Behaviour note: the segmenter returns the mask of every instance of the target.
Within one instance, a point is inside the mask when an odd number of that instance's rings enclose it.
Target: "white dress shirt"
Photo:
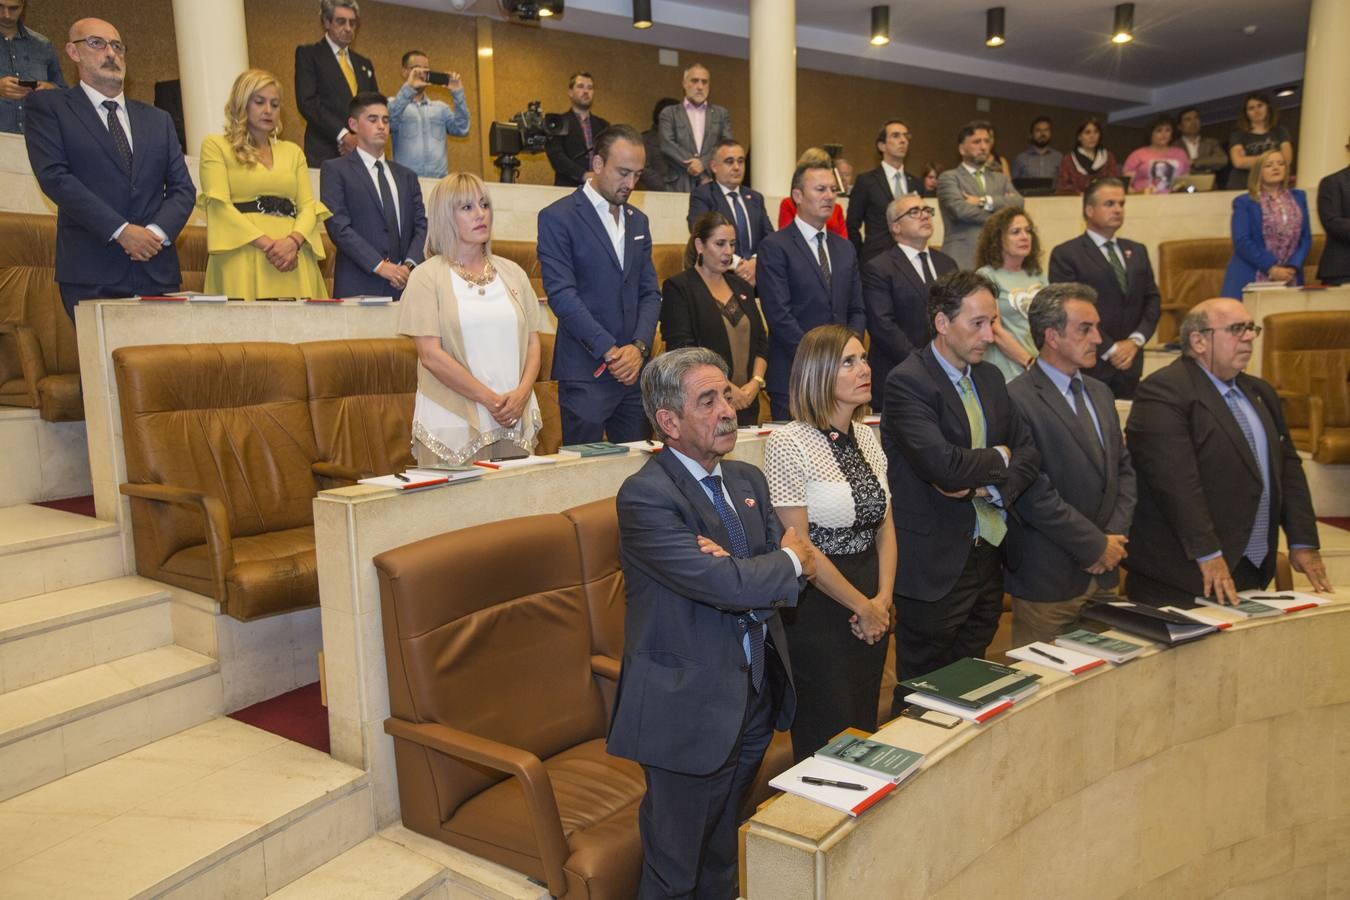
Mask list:
[[[393,198],[395,215],[401,231],[402,224],[399,209],[400,197],[397,185],[390,169],[390,162],[382,157],[377,158],[358,146],[355,151],[359,156],[374,186],[377,197],[382,199],[379,176],[375,168],[375,162],[380,162],[384,171],[384,177],[387,182]],[[379,266],[385,260],[381,260],[371,272],[378,272]],[[390,260],[397,265],[404,261]]]
[[[1114,262],[1110,250],[1105,246],[1108,241],[1113,241],[1117,239],[1104,237],[1089,228],[1085,231],[1109,264]],[[1141,332],[1133,332],[1127,338],[1141,348],[1146,343],[1146,339]],[[1118,260],[1122,266],[1126,265],[1125,257],[1118,242],[1115,242],[1115,252],[1119,255]],[[1108,359],[1115,349],[1114,342],[1101,355],[1101,359]]]
[[[736,260],[740,260],[754,258],[754,239],[750,224],[748,210],[744,203],[738,188],[729,188],[715,182],[717,190],[722,192],[729,207],[733,210],[732,225],[735,226],[735,218],[734,213],[738,208],[744,219],[746,226],[746,231],[750,244],[746,247],[737,247]]]
[[[618,219],[616,220],[610,209],[611,204],[595,190],[589,178],[584,181],[583,192],[596,211],[610,239],[621,269],[624,263],[624,242],[626,230],[626,219],[624,207],[620,205]]]
[[[918,275],[921,282],[927,283],[928,274],[924,271],[923,263],[919,258],[919,253],[924,252],[928,254],[928,264],[932,271],[932,277],[935,281],[938,276],[933,265],[932,251],[925,246],[923,251],[917,250],[907,244],[897,243],[900,248]]]
[[[817,235],[826,234],[826,229],[822,227],[818,229],[808,224],[799,215],[794,218],[794,223],[804,238],[813,256],[819,259],[819,247],[823,245],[826,259],[829,263],[833,272],[833,263],[829,251],[828,237],[822,244],[817,242]]]
[[[883,160],[881,166],[885,175],[887,184],[891,190],[894,198],[899,198],[910,192],[908,180],[902,169],[898,169]],[[895,177],[898,173],[901,177],[901,189],[899,193],[895,193]]]

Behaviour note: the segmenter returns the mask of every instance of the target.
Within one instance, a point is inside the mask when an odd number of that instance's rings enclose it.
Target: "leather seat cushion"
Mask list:
[[[314,531],[312,525],[232,539],[235,565],[226,574],[226,610],[236,618],[247,619],[314,606],[317,602],[318,592]],[[165,574],[212,583],[212,570],[207,545],[200,544],[178,551],[163,564]]]
[[[78,421],[84,419],[84,412],[81,381],[79,374],[64,374],[48,375],[38,383],[40,417],[47,421]]]
[[[1317,462],[1323,464],[1345,464],[1350,463],[1350,428],[1330,428],[1324,431],[1314,457]]]

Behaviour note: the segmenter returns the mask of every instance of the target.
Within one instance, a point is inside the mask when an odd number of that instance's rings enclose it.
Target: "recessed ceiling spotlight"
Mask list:
[[[1255,24],[1249,24],[1242,29],[1244,34],[1248,36],[1251,36],[1256,34],[1258,30],[1258,26]]]
[[[1284,98],[1292,96],[1296,93],[1296,88],[1292,87],[1287,87],[1280,90],[1274,95],[1278,98]]]

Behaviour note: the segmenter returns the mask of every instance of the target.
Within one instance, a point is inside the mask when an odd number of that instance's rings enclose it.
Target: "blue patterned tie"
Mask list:
[[[115,100],[104,100],[101,105],[107,110],[107,125],[111,137],[122,159],[127,172],[131,172],[133,155],[128,138],[117,114],[119,105]]]
[[[749,258],[752,249],[746,213],[742,205],[741,199],[738,193],[730,190],[727,194],[727,199],[732,208],[734,220],[738,254],[743,258]]]
[[[1252,525],[1251,534],[1243,555],[1259,569],[1268,553],[1269,519],[1269,489],[1266,473],[1262,473],[1262,491],[1258,507]],[[1241,407],[1239,389],[1231,386],[1224,395],[1229,407],[1251,450],[1253,458],[1259,467],[1260,461],[1256,439],[1247,416]]]
[[[722,489],[722,478],[716,475],[708,475],[701,482],[711,490],[713,505],[719,516],[728,535],[731,553],[738,558],[746,558],[750,555],[748,543],[743,526],[736,513],[728,503]],[[752,684],[756,692],[760,691],[763,682],[765,650],[764,627],[752,613],[747,613],[739,617],[738,624],[748,639]]]

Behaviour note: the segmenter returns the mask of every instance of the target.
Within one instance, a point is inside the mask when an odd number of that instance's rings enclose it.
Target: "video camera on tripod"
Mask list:
[[[522,153],[538,153],[544,151],[550,139],[567,135],[569,131],[568,117],[564,114],[546,113],[541,112],[541,100],[529,101],[525,110],[516,114],[508,122],[492,122],[489,134],[489,150],[494,156],[494,164],[501,172],[500,182],[513,183],[517,180],[520,163],[518,155]]]

